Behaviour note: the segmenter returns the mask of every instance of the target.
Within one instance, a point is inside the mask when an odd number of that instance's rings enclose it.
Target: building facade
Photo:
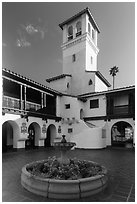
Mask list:
[[[63,74],[45,80],[49,83],[48,87],[40,84],[18,74],[6,69],[3,69],[2,74],[3,82],[2,127],[2,144],[3,152],[11,148],[16,149],[27,149],[39,147],[49,147],[56,141],[60,141],[63,134],[65,134],[68,141],[76,142],[76,148],[104,148],[113,145],[124,145],[129,144],[133,145],[134,141],[135,111],[135,86],[128,87],[111,90],[110,88],[110,84],[105,78],[97,69],[97,57],[99,50],[97,43],[98,35],[100,31],[89,9],[87,8],[73,16],[59,25],[63,33],[62,54],[63,52]]]

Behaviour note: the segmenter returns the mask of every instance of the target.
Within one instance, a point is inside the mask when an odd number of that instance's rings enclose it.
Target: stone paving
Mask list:
[[[135,153],[133,149],[111,148],[105,148],[107,149],[96,150],[92,150],[76,149],[68,153],[68,157],[75,157],[81,159],[92,160],[99,163],[107,168],[109,173],[109,180],[107,188],[102,192],[96,195],[86,198],[74,200],[68,200],[75,202],[135,202]],[[68,201],[66,200],[49,199],[44,197],[33,194],[24,189],[21,185],[21,170],[24,165],[33,161],[45,159],[56,154],[57,158],[60,154],[60,152],[55,150],[51,148],[46,148],[48,149],[31,150],[19,152],[15,152],[5,153],[2,156],[2,201],[5,202],[61,202]]]

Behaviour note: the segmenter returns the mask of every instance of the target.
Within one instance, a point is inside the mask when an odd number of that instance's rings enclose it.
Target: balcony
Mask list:
[[[20,99],[13,98],[8,96],[3,96],[3,102],[2,106],[3,108],[7,108],[17,110],[24,110],[24,101],[21,102]],[[30,102],[26,102],[26,111],[36,111],[40,109],[41,109],[41,105],[39,104],[34,103]]]
[[[36,111],[40,109],[41,109],[41,105],[39,104],[34,103],[30,102],[26,102],[26,110],[29,111]]]
[[[21,105],[20,101],[21,100],[17,99],[11,97],[3,96],[3,102],[2,107],[5,108],[18,109],[20,109]]]
[[[114,106],[113,109],[113,114],[117,114],[115,115],[119,114],[117,115],[122,114],[128,114],[129,112],[129,106],[128,105],[124,105],[122,106]]]

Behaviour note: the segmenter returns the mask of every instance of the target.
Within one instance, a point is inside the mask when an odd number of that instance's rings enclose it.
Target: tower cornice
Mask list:
[[[81,42],[87,41],[91,46],[97,55],[99,51],[99,49],[92,40],[89,36],[89,34],[87,33],[85,33],[80,36],[71,40],[72,41],[68,41],[62,44],[61,48],[64,50],[68,48],[69,47],[73,46]]]

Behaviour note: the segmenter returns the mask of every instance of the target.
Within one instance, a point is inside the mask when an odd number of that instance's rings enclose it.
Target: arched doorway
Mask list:
[[[112,126],[111,132],[111,136],[112,146],[125,146],[130,143],[132,146],[133,144],[133,129],[131,125],[127,122],[123,121],[120,121],[116,123]]]
[[[56,129],[55,125],[52,124],[48,126],[47,131],[47,136],[45,140],[45,147],[51,147],[54,141],[54,139],[56,136]]]
[[[13,148],[17,148],[17,136],[19,136],[19,128],[16,122],[9,120],[11,121],[7,121],[3,123],[2,128],[2,152],[7,152],[8,150],[12,150]]]
[[[39,146],[40,129],[40,127],[38,123],[34,122],[30,124],[28,128],[28,135],[29,133],[28,138],[25,142],[25,148],[28,149],[33,149]]]

